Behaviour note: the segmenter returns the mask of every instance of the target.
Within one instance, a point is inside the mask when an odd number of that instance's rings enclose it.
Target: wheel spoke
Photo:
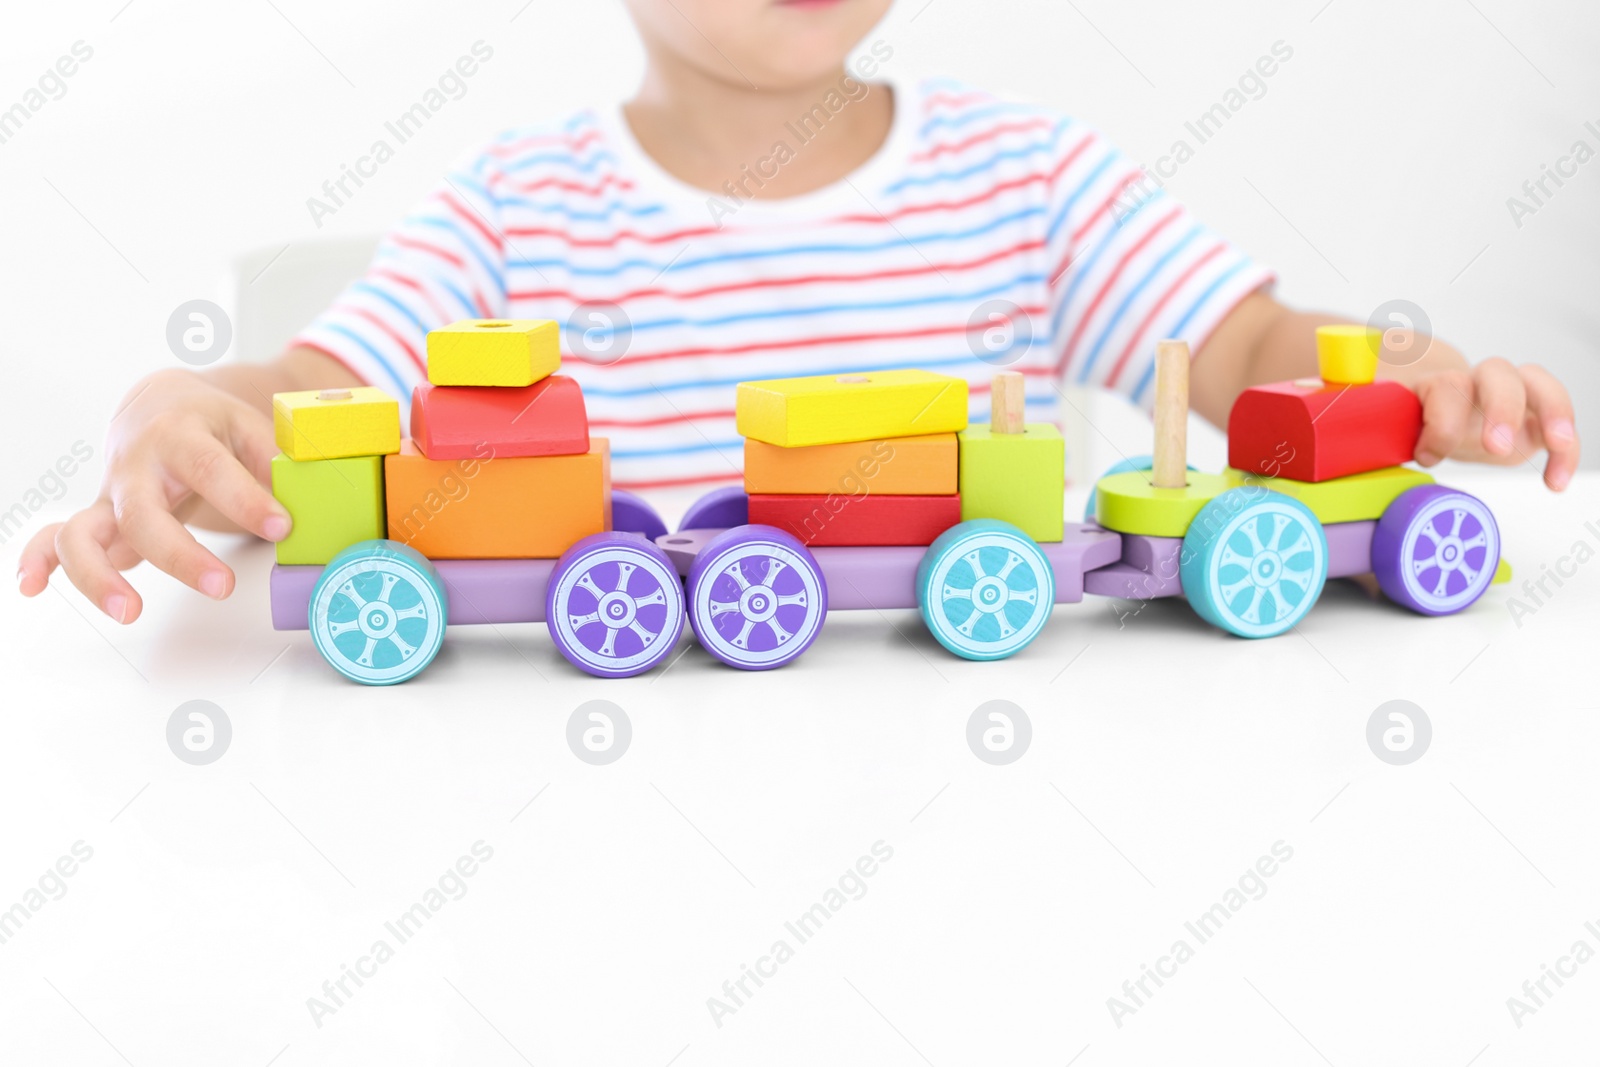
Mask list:
[[[1247,519],[1241,529],[1250,543],[1253,556],[1259,556],[1266,548],[1260,539],[1257,527],[1259,522],[1253,518]]]
[[[1246,588],[1253,584],[1252,578],[1248,575],[1235,582],[1220,587],[1220,594],[1226,600],[1230,601]]]
[[[779,607],[792,606],[807,606],[807,596],[806,591],[802,590],[796,593],[776,597],[776,605]]]
[[[739,612],[739,602],[711,601],[710,606],[711,617],[714,619],[725,614]]]
[[[1237,566],[1250,571],[1252,561],[1232,548],[1231,545],[1225,545],[1221,557],[1218,562],[1218,567]]]
[[[1007,560],[996,576],[1000,580],[1005,583],[1014,569],[1023,562],[1022,557],[1013,552],[1008,552]]]
[[[1310,544],[1303,529],[1297,529],[1298,536],[1293,544],[1286,548],[1280,550],[1280,556],[1285,559],[1291,558],[1304,551],[1310,551]]]
[[[750,588],[750,584],[743,574],[741,566],[739,561],[735,561],[726,568],[723,572],[724,575],[732,578],[737,584],[741,592],[748,590]]]
[[[1019,602],[1037,606],[1038,601],[1038,589],[1031,589],[1023,591],[1014,591],[1010,592],[1007,598],[1008,602]]]
[[[587,625],[600,621],[600,616],[598,611],[584,615],[569,614],[569,620],[571,625],[575,630]]]
[[[981,549],[975,549],[962,557],[969,565],[973,572],[975,579],[981,579],[987,576],[982,566],[980,557],[981,553]]]
[[[1458,573],[1462,575],[1466,582],[1468,588],[1473,587],[1477,582],[1481,572],[1470,567],[1464,563],[1458,569]]]
[[[1441,569],[1439,573],[1439,577],[1434,590],[1434,596],[1439,597],[1445,597],[1448,591],[1448,581],[1450,572]]]
[[[785,568],[786,564],[775,558],[768,558],[767,563],[766,571],[761,583],[768,587],[772,587],[776,578]]]
[[[633,605],[636,609],[652,605],[664,605],[666,601],[664,590],[657,588],[652,594],[642,597],[632,598]]]
[[[619,630],[607,627],[605,637],[597,654],[607,657],[611,657],[615,655],[615,644]]]
[[[729,642],[736,647],[742,649],[748,648],[748,641],[751,633],[755,625],[753,621],[746,619],[743,624],[739,633]]]
[[[641,641],[643,646],[647,649],[660,636],[660,632],[652,632],[646,629],[635,619],[627,628],[637,636]]]
[[[618,576],[614,591],[626,593],[631,575],[637,569],[636,565],[626,562],[618,562]]]
[[[373,667],[373,662],[372,655],[376,647],[377,641],[375,638],[367,637],[362,653],[357,658],[357,663],[363,666]]]
[[[1462,547],[1463,551],[1474,548],[1486,547],[1487,543],[1487,536],[1485,531],[1480,531],[1476,536],[1462,543]]]
[[[775,617],[767,620],[767,625],[773,634],[775,638],[777,645],[782,645],[791,639],[794,635],[780,624]]]
[[[359,623],[353,620],[345,622],[329,622],[326,626],[331,637],[338,637],[344,634],[355,630],[359,628]]]
[[[399,576],[391,573],[385,573],[381,575],[382,587],[376,599],[379,603],[388,604],[393,590],[399,580]]]
[[[1279,586],[1286,584],[1291,585],[1302,593],[1308,592],[1313,582],[1313,575],[1308,572],[1298,573],[1285,569],[1280,576]]]
[[[978,622],[984,615],[980,612],[975,610],[968,615],[967,619],[957,626],[957,630],[965,636],[971,637]]]
[[[419,603],[408,608],[398,610],[394,612],[396,620],[427,618],[425,604]]]
[[[958,589],[947,584],[943,586],[942,595],[942,601],[957,600],[972,601],[972,589]]]
[[[576,582],[577,587],[581,588],[588,592],[598,600],[605,596],[605,591],[601,589],[594,580],[591,572],[585,572]]]
[[[1280,546],[1283,535],[1290,525],[1288,518],[1282,515],[1274,514],[1272,518],[1273,528],[1267,548],[1272,551],[1280,551]]]
[[[1453,520],[1451,529],[1448,536],[1455,537],[1459,535],[1466,513],[1464,509],[1455,509],[1453,512]]]
[[[1250,602],[1240,615],[1243,620],[1249,624],[1256,625],[1260,624],[1260,610],[1265,591],[1258,587],[1252,591]]]
[[[1412,565],[1414,575],[1420,575],[1427,569],[1438,566],[1437,551],[1436,547],[1434,554],[1424,559],[1414,559]]]
[[[367,601],[356,591],[353,579],[349,579],[340,587],[339,592],[351,600],[356,606],[358,612],[367,605]]]
[[[1016,632],[1016,628],[1011,625],[1006,612],[1003,610],[994,615],[994,617],[999,629],[998,639],[1006,639]]]
[[[390,635],[388,639],[391,644],[398,650],[403,660],[409,659],[416,651],[416,647],[408,643],[396,633]]]

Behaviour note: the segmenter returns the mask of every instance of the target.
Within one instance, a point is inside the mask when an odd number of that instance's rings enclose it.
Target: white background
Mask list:
[[[943,659],[912,617],[836,617],[806,659],[776,677],[721,671],[696,649],[667,673],[606,685],[568,670],[538,627],[455,633],[429,675],[395,693],[338,685],[302,638],[265,629],[266,550],[221,542],[242,573],[234,601],[208,605],[143,572],[149,618],[118,632],[63,594],[0,608],[8,693],[0,761],[0,909],[81,837],[96,855],[0,954],[0,1061],[22,1063],[574,1063],[1056,1062],[1469,1063],[1569,1062],[1594,1050],[1600,962],[1588,966],[1519,1032],[1503,1002],[1600,919],[1600,871],[1595,862],[1594,575],[1585,569],[1519,629],[1500,588],[1466,617],[1425,624],[1337,588],[1296,636],[1263,645],[1225,640],[1168,604],[1119,625],[1103,602],[1067,610],[1027,655],[996,668]],[[0,153],[0,298],[9,364],[0,506],[9,507],[80,438],[97,454],[39,522],[93,495],[104,420],[132,377],[169,362],[164,322],[182,300],[221,296],[229,262],[243,251],[381,231],[460,153],[494,129],[628,92],[640,52],[614,3],[350,3],[105,1],[20,8],[0,36],[0,105],[8,105],[80,38],[96,54]],[[1584,431],[1597,432],[1598,160],[1518,230],[1504,202],[1600,120],[1599,22],[1592,4],[1495,0],[1155,3],[911,1],[874,34],[892,43],[896,77],[943,73],[1081,114],[1150,163],[1280,38],[1296,56],[1171,183],[1175,195],[1281,272],[1289,301],[1363,316],[1388,298],[1411,298],[1468,353],[1545,361],[1573,386]],[[1568,555],[1600,508],[1585,484],[1554,502],[1523,473],[1451,475],[1499,512],[1520,580]],[[859,900],[720,1031],[703,1005],[880,837],[897,850]],[[470,888],[320,1031],[304,1003],[480,837],[496,849]],[[1104,1002],[1281,837],[1297,856],[1148,1008],[1115,1029]],[[479,38],[496,58],[319,233],[304,203]],[[1391,769],[1367,752],[1363,726],[1377,704],[1401,696],[1428,709],[1438,736],[1421,763]],[[591,769],[565,749],[564,722],[579,702],[604,697],[633,717],[635,747],[614,766]],[[1015,700],[1033,716],[1034,749],[1012,768],[988,768],[965,748],[966,717],[992,698]],[[217,701],[234,720],[234,747],[212,768],[188,768],[165,748],[166,717],[194,697]],[[1142,450],[1145,428],[1104,415],[1119,450]]]

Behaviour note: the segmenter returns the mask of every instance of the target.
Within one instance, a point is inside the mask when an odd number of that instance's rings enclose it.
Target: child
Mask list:
[[[189,534],[184,522],[283,539],[291,521],[265,488],[274,447],[269,401],[273,392],[374,383],[405,399],[423,376],[426,331],[464,317],[552,318],[567,324],[565,371],[582,382],[594,427],[612,438],[616,484],[643,488],[734,479],[733,384],[739,380],[911,365],[966,376],[980,395],[997,362],[1028,375],[1028,403],[1051,412],[1060,381],[1093,383],[1148,402],[1155,341],[1176,336],[1195,352],[1191,400],[1200,413],[1219,425],[1245,386],[1316,374],[1314,327],[1334,319],[1285,309],[1268,294],[1272,274],[1140,180],[1141,172],[1092,129],[1070,118],[946,84],[892,87],[872,82],[893,51],[880,40],[844,62],[884,14],[891,0],[626,0],[649,57],[641,89],[620,111],[591,112],[500,136],[451,176],[387,239],[369,270],[272,365],[158,371],[137,386],[111,426],[101,498],[65,523],[40,531],[22,553],[21,592],[37,596],[58,564],[84,595],[122,624],[138,618],[142,599],[119,572],[145,559],[206,595],[226,598],[235,576]],[[1511,464],[1547,449],[1546,485],[1566,487],[1580,453],[1567,392],[1544,369],[1493,359],[1471,368],[1454,348],[1421,338],[1422,359],[1382,371],[1417,390],[1426,415],[1416,459],[1429,467],[1446,457]],[[985,348],[986,333],[1009,321],[1014,345]]]

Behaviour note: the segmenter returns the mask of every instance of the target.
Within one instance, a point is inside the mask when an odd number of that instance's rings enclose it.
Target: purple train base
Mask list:
[[[269,583],[274,628],[311,631],[320,653],[344,676],[370,684],[391,684],[421,673],[443,635],[419,655],[408,642],[377,671],[372,640],[356,655],[354,641],[373,636],[381,643],[394,627],[356,624],[378,618],[393,586],[439,591],[448,625],[545,622],[561,654],[581,670],[600,677],[626,677],[650,670],[671,655],[686,624],[712,657],[743,670],[767,670],[794,661],[817,639],[828,610],[919,610],[931,632],[953,654],[975,660],[1006,658],[1032,641],[1056,604],[1079,603],[1088,595],[1135,600],[1186,596],[1205,620],[1244,637],[1282,634],[1310,609],[1326,579],[1374,574],[1388,598],[1424,615],[1461,611],[1482,596],[1499,562],[1499,535],[1488,509],[1467,494],[1431,485],[1407,491],[1377,520],[1322,525],[1298,504],[1271,492],[1241,507],[1220,534],[1198,537],[1199,520],[1184,539],[1122,534],[1088,523],[1068,523],[1062,541],[1037,545],[1014,527],[988,519],[963,522],[926,547],[808,547],[780,529],[749,525],[743,492],[723,488],[691,507],[684,528],[670,533],[650,506],[632,494],[615,493],[615,531],[581,539],[561,559],[427,560],[390,542],[368,542],[342,553],[338,588],[327,587],[330,567],[275,565]],[[362,585],[364,568],[380,579]],[[394,608],[412,619],[422,610]]]

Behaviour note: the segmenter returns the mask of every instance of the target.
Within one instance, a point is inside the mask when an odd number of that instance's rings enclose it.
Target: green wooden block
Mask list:
[[[382,455],[324,460],[296,461],[281,453],[271,461],[272,492],[290,514],[293,524],[290,535],[276,545],[276,559],[279,564],[326,564],[337,553],[359,541],[385,538],[386,528]]]
[[[1027,424],[1023,434],[993,434],[989,425],[972,425],[958,434],[959,448],[961,515],[963,521],[980,518],[998,519],[1017,526],[1036,542],[1061,542],[1064,534],[1064,441],[1057,427],[1047,424]]]

